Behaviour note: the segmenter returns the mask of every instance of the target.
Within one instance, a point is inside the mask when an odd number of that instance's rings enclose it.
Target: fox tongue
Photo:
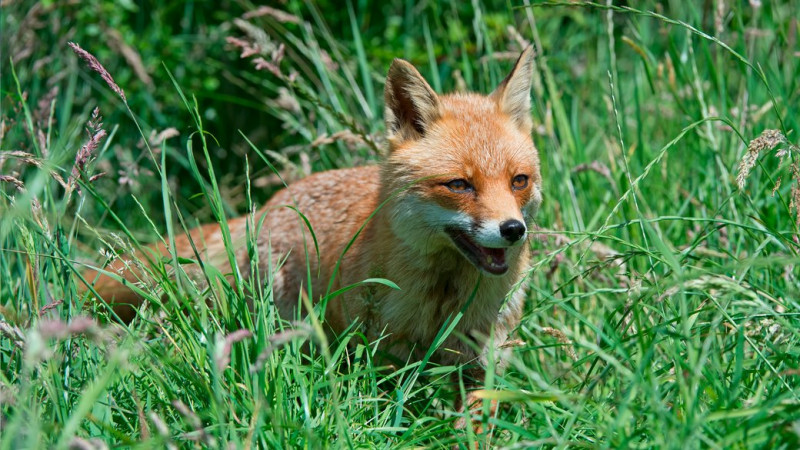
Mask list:
[[[501,248],[493,248],[479,247],[479,248],[483,254],[485,263],[488,267],[489,266],[501,267],[505,265],[505,249]]]
[[[506,262],[506,249],[502,248],[490,248],[477,245],[463,230],[453,229],[446,230],[456,245],[474,266],[494,275],[502,275],[508,270],[508,266]]]

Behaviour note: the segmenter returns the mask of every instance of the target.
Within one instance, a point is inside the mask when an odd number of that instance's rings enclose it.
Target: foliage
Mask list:
[[[626,447],[797,447],[800,443],[799,224],[798,111],[797,2],[635,2],[636,7],[574,2],[367,2],[287,2],[264,8],[245,2],[48,1],[3,3],[0,123],[0,445],[4,448],[203,445],[245,447],[433,447],[486,442],[509,448],[581,446]],[[542,156],[546,200],[539,217],[542,229],[531,238],[536,256],[527,308],[507,372],[488,377],[483,396],[501,401],[496,416],[480,418],[494,429],[490,437],[452,429],[454,388],[444,381],[459,368],[417,364],[396,368],[378,367],[371,359],[374,348],[355,331],[327,344],[318,322],[282,323],[270,306],[268,283],[245,282],[257,295],[251,310],[236,283],[213,286],[210,304],[194,304],[195,288],[165,276],[172,262],[161,262],[151,282],[140,286],[152,305],[129,327],[116,324],[78,292],[81,270],[117,258],[141,259],[141,245],[203,223],[252,211],[284,183],[314,171],[371,163],[382,156],[382,84],[392,57],[410,59],[438,92],[466,89],[489,92],[529,42],[538,51],[534,97],[535,141]],[[67,43],[74,42],[98,59],[113,84],[77,56]]]

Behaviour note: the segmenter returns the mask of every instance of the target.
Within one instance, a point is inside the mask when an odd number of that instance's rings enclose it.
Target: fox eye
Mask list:
[[[443,184],[452,191],[456,193],[467,193],[475,191],[473,187],[470,183],[463,179],[456,179]]]
[[[512,188],[515,190],[520,190],[525,189],[528,185],[529,176],[521,174],[515,176],[512,180]]]

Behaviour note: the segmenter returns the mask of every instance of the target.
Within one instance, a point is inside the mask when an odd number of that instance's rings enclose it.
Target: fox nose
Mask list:
[[[501,236],[510,242],[513,243],[517,241],[524,235],[526,231],[526,227],[522,222],[518,220],[512,219],[501,223],[499,226]]]

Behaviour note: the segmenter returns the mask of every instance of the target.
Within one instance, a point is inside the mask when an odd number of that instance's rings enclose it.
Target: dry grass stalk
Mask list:
[[[171,434],[168,426],[158,414],[152,411],[148,412],[148,416],[153,424],[160,437],[166,441],[165,447],[169,450],[174,450],[178,448],[171,440]]]
[[[64,303],[62,299],[58,299],[40,308],[39,313],[40,316],[47,312],[56,308],[60,305]]]
[[[572,341],[561,331],[551,327],[543,327],[542,330],[544,333],[555,338],[559,343],[563,344],[566,351],[569,357],[574,361],[578,360]]]
[[[467,84],[460,69],[455,69],[452,75],[455,82],[455,91],[460,92],[467,92]]]
[[[284,87],[280,87],[278,90],[279,94],[278,97],[274,100],[274,104],[278,107],[294,114],[301,113],[301,106],[297,99],[292,95],[288,89]]]
[[[320,48],[319,51],[320,59],[325,67],[329,72],[335,72],[339,70],[339,63],[331,57],[329,53],[325,50]]]
[[[59,92],[59,87],[56,85],[51,88],[47,93],[38,100],[36,109],[32,112],[33,119],[38,126],[40,134],[42,132],[41,128],[45,128],[50,118],[54,105],[55,100]],[[42,146],[44,156],[47,156],[45,151],[46,149]]]
[[[311,143],[311,147],[313,148],[334,143],[338,141],[342,142],[350,149],[354,149],[361,145],[365,144],[365,140],[363,136],[354,133],[349,130],[341,130],[329,136],[328,134],[324,133],[319,136]]]
[[[572,169],[572,173],[578,173],[586,171],[592,171],[597,173],[606,179],[611,185],[616,193],[618,193],[618,188],[616,183],[611,174],[611,170],[608,166],[597,160],[595,160],[590,163],[583,163],[576,166]]]
[[[531,45],[531,42],[527,39],[523,37],[519,30],[517,30],[513,25],[509,25],[505,28],[511,38],[516,42],[520,50],[524,49]]]
[[[780,188],[782,180],[782,178],[778,178],[772,190],[771,195],[773,197],[774,197],[776,193]]]
[[[3,167],[5,160],[13,158],[19,160],[23,163],[32,165],[40,169],[44,167],[44,163],[33,155],[22,151],[15,150],[13,151],[6,151],[0,152],[0,168]],[[13,184],[20,190],[24,190],[24,183],[14,176],[0,175],[0,182],[7,182]],[[61,176],[53,170],[49,170],[50,175],[63,187],[67,190],[67,184]]]
[[[788,156],[790,162],[790,170],[792,181],[790,192],[789,212],[794,212],[796,228],[800,228],[800,168],[796,153],[800,153],[800,148],[790,142],[780,130],[765,130],[756,138],[749,143],[747,151],[740,162],[737,183],[740,189],[744,188],[747,177],[757,162],[760,153],[773,150],[780,145],[786,146],[777,151],[774,156],[780,159],[781,165]],[[782,184],[780,176],[772,190],[773,197]],[[800,243],[800,239],[796,233],[792,236],[795,242]]]
[[[169,427],[166,424],[156,412],[150,411],[148,415],[151,421],[155,427],[160,436],[165,437],[169,437],[170,435]]]
[[[33,165],[40,168],[42,167],[42,163],[33,155],[29,153],[16,150],[11,151],[6,151],[0,152],[0,168],[2,168],[2,163],[7,159],[13,158],[22,160],[25,163]]]
[[[68,44],[79,57],[85,61],[90,69],[98,73],[111,89],[118,94],[123,101],[127,104],[127,100],[124,91],[116,84],[111,75],[97,59],[87,51],[83,49],[76,43],[72,42],[68,42]]]
[[[70,177],[67,184],[68,193],[77,188],[80,191],[77,185],[77,180],[82,172],[84,172],[87,166],[94,158],[97,150],[100,144],[107,134],[103,127],[102,118],[99,114],[99,108],[96,107],[92,114],[92,118],[88,121],[86,129],[89,139],[81,148],[77,153]],[[97,179],[101,174],[90,177],[90,181]]]
[[[724,0],[717,0],[716,9],[714,17],[715,28],[717,36],[719,36],[723,33],[724,29],[725,20],[727,13],[727,8]]]
[[[247,58],[251,56],[261,54],[262,52],[261,48],[257,44],[240,38],[230,37],[226,37],[226,42],[241,50],[240,57],[241,59]]]
[[[252,332],[245,329],[240,329],[229,334],[225,337],[224,342],[218,355],[215,361],[218,369],[221,371],[225,369],[230,362],[230,356],[233,344],[252,336]]]
[[[133,389],[131,393],[132,394],[132,398],[136,407],[137,416],[139,423],[140,428],[141,438],[144,442],[150,438],[150,431],[147,422],[143,407],[139,399],[135,389]]]
[[[151,137],[150,141],[152,146],[159,146],[163,142],[167,140],[180,135],[180,133],[177,129],[173,127],[168,128],[163,130],[153,137]]]
[[[250,41],[250,43],[259,49],[259,54],[266,55],[273,51],[277,46],[265,31],[245,20],[239,19],[234,19],[233,24],[246,34]]]
[[[266,70],[280,78],[284,77],[279,68],[282,60],[285,54],[285,44],[275,45],[263,31],[256,28],[244,21],[238,20],[237,25],[248,34],[251,40],[233,37],[227,37],[226,41],[241,51],[240,56],[242,59],[260,55],[252,60],[255,66],[256,70]]]
[[[141,57],[137,51],[125,42],[123,36],[118,30],[111,28],[105,28],[104,32],[109,39],[109,43],[113,49],[119,52],[123,56],[138,78],[145,84],[149,86],[153,85],[152,79],[147,72]]]
[[[57,319],[53,320],[44,320],[39,323],[38,330],[40,335],[44,338],[53,338],[62,340],[70,336],[95,333],[98,329],[96,322],[92,319],[87,317],[75,317],[68,323]]]
[[[175,400],[171,403],[189,423],[194,428],[194,432],[186,433],[182,436],[189,440],[203,443],[210,447],[216,447],[216,440],[206,432],[205,428],[203,428],[202,421],[192,409],[180,400]]]
[[[25,334],[18,328],[1,319],[0,320],[0,335],[4,336],[16,345],[20,347],[24,347],[25,343]]]
[[[107,444],[98,438],[93,438],[88,440],[80,437],[73,437],[69,444],[68,449],[71,450],[106,450],[109,448]]]
[[[526,345],[525,341],[524,341],[520,339],[512,339],[514,340],[509,340],[499,346],[500,349],[503,349],[519,347],[523,347]]]
[[[296,328],[277,333],[269,337],[269,345],[257,356],[256,360],[249,370],[251,374],[256,373],[263,369],[269,357],[275,349],[296,339],[307,339],[314,336],[314,330],[307,324],[300,322],[295,322],[294,325]]]
[[[10,175],[0,175],[0,182],[8,183],[14,185],[19,192],[24,192],[25,190],[24,183],[20,180]]]
[[[299,17],[281,10],[267,6],[260,6],[254,10],[246,13],[241,17],[245,19],[250,19],[258,17],[267,16],[271,17],[281,23],[290,23],[299,24],[303,22]]]
[[[10,55],[14,66],[33,55],[41,41],[39,37],[41,33],[39,31],[47,26],[46,16],[52,9],[55,5],[48,6],[41,2],[30,2],[32,3],[23,19],[16,27],[16,33],[10,32],[15,27],[8,27],[10,30],[4,30],[4,47],[7,43],[8,48],[4,48],[4,57],[7,61]],[[12,2],[8,0],[0,2],[0,8],[5,8],[11,6]],[[6,33],[14,33],[10,36],[5,36]]]
[[[32,216],[34,220],[45,235],[49,240],[52,235],[46,215],[38,198],[34,197],[32,201],[31,208]]]
[[[192,409],[180,400],[175,400],[171,403],[178,411],[189,423],[193,428],[198,429],[202,428],[202,422]]]
[[[278,66],[272,62],[268,61],[261,57],[253,59],[256,70],[266,70],[270,72],[274,75],[280,77],[281,73]]]
[[[783,143],[788,143],[782,132],[778,130],[769,129],[763,131],[759,136],[751,141],[748,146],[747,152],[742,159],[739,166],[739,170],[737,176],[737,184],[740,189],[744,189],[747,177],[752,169],[755,165],[760,153],[764,151],[769,151]]]

